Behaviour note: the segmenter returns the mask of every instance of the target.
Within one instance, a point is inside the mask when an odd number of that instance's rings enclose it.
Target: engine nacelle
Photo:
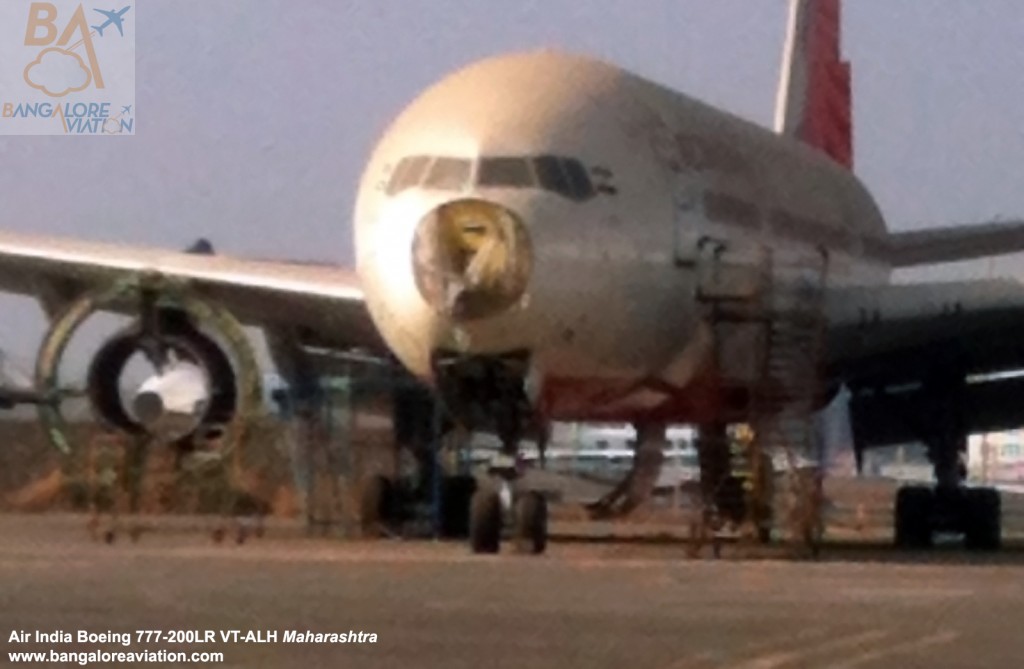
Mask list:
[[[214,436],[234,417],[238,395],[237,376],[227,355],[213,339],[192,325],[185,316],[172,310],[160,313],[160,354],[167,360],[166,364],[134,388],[126,391],[123,382],[126,370],[132,360],[152,346],[138,326],[133,326],[116,334],[104,343],[93,359],[87,376],[87,393],[96,417],[107,426],[136,435],[148,434],[162,441],[187,445],[193,436],[202,431],[204,437]]]
[[[74,335],[91,316],[104,310],[137,315],[137,322],[109,338],[92,359],[85,389],[94,414],[109,428],[145,439],[151,437],[186,448],[198,447],[224,455],[240,445],[262,402],[261,375],[252,347],[240,323],[227,309],[198,297],[187,283],[175,282],[155,273],[129,276],[79,295],[55,316],[41,344],[36,361],[35,383],[41,399],[36,408],[51,444],[66,455],[74,449],[63,413],[65,401],[82,393],[60,382],[61,362]],[[150,376],[126,391],[122,382],[134,359],[144,359],[151,367]]]

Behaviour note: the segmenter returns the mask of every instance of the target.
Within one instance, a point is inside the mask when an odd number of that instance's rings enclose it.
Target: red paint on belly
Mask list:
[[[656,421],[672,423],[694,423],[737,420],[748,402],[749,394],[745,389],[723,388],[712,378],[702,378],[682,388],[674,386],[654,377],[630,381],[602,378],[561,378],[545,378],[539,407],[546,420],[590,422],[633,422]],[[641,393],[647,395],[652,392],[662,395],[662,400],[652,406],[645,399],[643,407],[630,399]]]

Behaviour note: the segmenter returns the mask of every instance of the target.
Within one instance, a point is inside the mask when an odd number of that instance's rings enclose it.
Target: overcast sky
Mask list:
[[[771,122],[785,20],[786,0],[553,0],[514,2],[490,0],[409,0],[399,3],[322,0],[147,0],[137,11],[137,135],[133,137],[0,137],[0,193],[4,228],[182,248],[198,236],[209,236],[224,253],[351,262],[351,217],[357,181],[371,147],[390,119],[422,88],[459,66],[494,53],[546,46],[595,55],[764,124]],[[875,194],[893,230],[1024,215],[1020,168],[1024,160],[1024,4],[1014,0],[942,0],[858,0],[846,3],[845,50],[854,66],[856,170]],[[32,310],[1,301],[0,342],[22,360],[31,360],[43,324]],[[1011,266],[1006,260],[993,266],[998,273]]]

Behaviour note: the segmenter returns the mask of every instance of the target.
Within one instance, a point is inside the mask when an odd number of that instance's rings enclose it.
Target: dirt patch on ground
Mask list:
[[[58,453],[47,443],[42,427],[35,421],[9,421],[0,421],[0,498],[48,476],[59,467]]]
[[[295,515],[299,506],[288,458],[288,449],[282,438],[283,427],[279,422],[265,421],[254,427],[245,446],[230,463],[183,472],[175,453],[171,449],[151,451],[146,461],[141,505],[147,512],[223,511],[227,504],[283,515]],[[118,442],[92,425],[78,425],[70,427],[69,438],[76,448],[71,454],[61,454],[50,445],[41,426],[34,421],[2,421],[0,425],[0,510],[27,511],[87,510],[105,486],[113,484],[105,470],[118,470],[117,482],[122,483],[133,464],[115,450]]]

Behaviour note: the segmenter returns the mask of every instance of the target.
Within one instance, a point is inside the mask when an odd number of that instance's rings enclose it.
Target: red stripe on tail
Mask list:
[[[793,0],[794,5],[787,48],[793,51],[787,55],[780,99],[782,106],[777,124],[780,132],[791,135],[821,150],[839,163],[850,169],[853,164],[851,67],[841,56],[841,0]]]

